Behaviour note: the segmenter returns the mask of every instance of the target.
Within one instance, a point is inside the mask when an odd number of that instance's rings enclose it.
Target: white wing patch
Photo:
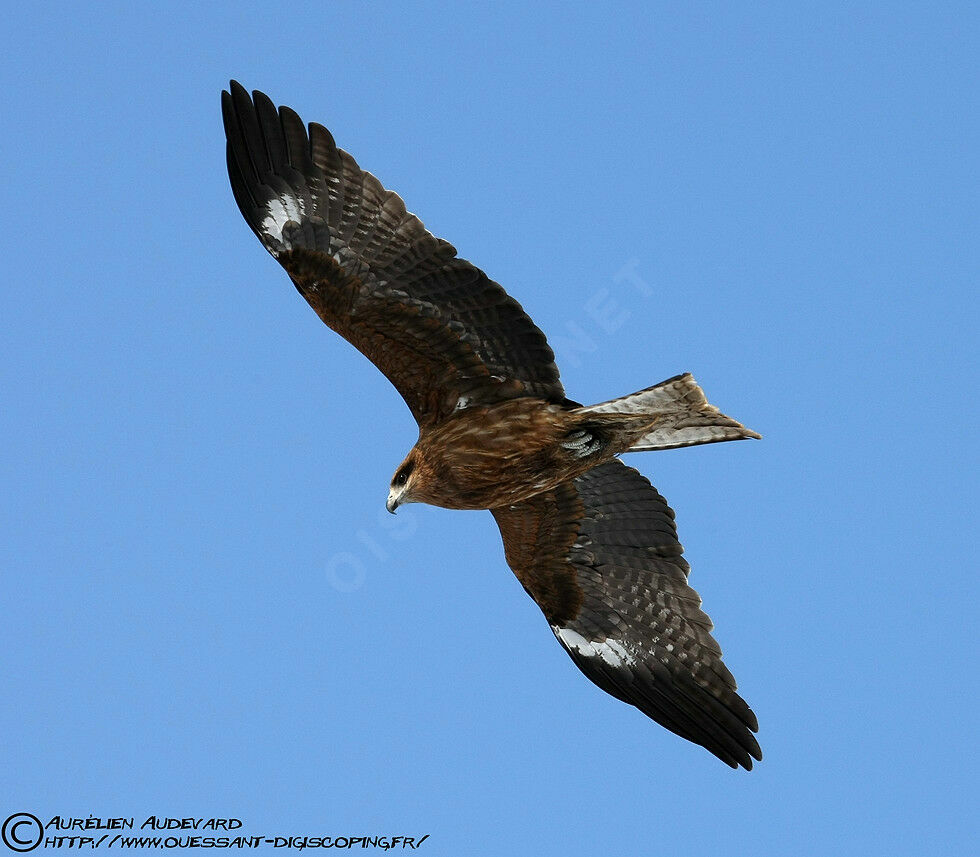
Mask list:
[[[305,209],[303,201],[295,197],[289,196],[279,196],[268,200],[265,205],[265,214],[261,223],[261,229],[263,233],[281,243],[283,230],[286,224],[291,221],[301,223],[305,213]]]
[[[632,653],[627,650],[621,642],[612,638],[607,638],[602,641],[589,641],[577,632],[569,628],[551,626],[554,632],[563,645],[581,655],[589,657],[599,657],[611,666],[619,666],[635,664],[637,660]]]

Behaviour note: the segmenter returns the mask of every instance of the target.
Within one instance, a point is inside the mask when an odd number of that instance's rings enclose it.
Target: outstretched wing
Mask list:
[[[249,94],[235,81],[222,97],[229,174],[234,195],[243,216],[263,244],[281,264],[321,319],[366,355],[398,389],[419,423],[435,422],[457,409],[526,395],[561,402],[564,394],[552,351],[542,333],[513,298],[472,264],[456,257],[455,247],[427,232],[419,219],[406,211],[403,201],[336,146],[328,130],[312,123],[308,132],[295,112],[284,106],[277,111],[270,99],[259,91]]]
[[[761,751],[753,733],[759,729],[755,715],[736,692],[736,682],[721,660],[721,650],[710,634],[712,622],[700,608],[700,598],[687,582],[689,569],[676,536],[673,512],[648,479],[616,459],[523,503],[492,510],[502,534],[508,564],[544,613],[560,643],[588,678],[612,695],[635,706],[674,733],[703,746],[731,766],[752,768],[752,759],[761,759]]]

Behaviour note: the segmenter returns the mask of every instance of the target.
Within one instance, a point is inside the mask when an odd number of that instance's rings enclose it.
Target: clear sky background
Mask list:
[[[978,181],[977,11],[974,3],[629,4],[256,2],[8,4],[0,42],[2,309],[0,313],[0,676],[0,816],[236,816],[247,834],[430,835],[420,854],[885,855],[963,853],[976,841],[976,576]],[[692,370],[717,405],[763,434],[765,440],[628,456],[672,503],[697,588],[742,692],[759,716],[765,761],[738,773],[593,687],[573,666],[507,567],[491,515],[409,506],[392,519],[383,509],[389,478],[417,435],[408,409],[376,369],[318,321],[243,222],[228,188],[218,94],[232,76],[319,122],[441,235],[513,293],[552,340],[569,396],[595,402]]]

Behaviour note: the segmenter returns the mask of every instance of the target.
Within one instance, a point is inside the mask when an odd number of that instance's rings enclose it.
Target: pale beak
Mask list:
[[[399,504],[399,500],[394,491],[390,491],[386,503],[386,508],[388,512],[394,514]]]

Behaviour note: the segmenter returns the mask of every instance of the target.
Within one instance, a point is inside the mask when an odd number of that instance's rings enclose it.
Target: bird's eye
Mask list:
[[[407,481],[408,476],[406,472],[402,471],[396,475],[395,480],[395,484],[399,486],[403,486]]]

